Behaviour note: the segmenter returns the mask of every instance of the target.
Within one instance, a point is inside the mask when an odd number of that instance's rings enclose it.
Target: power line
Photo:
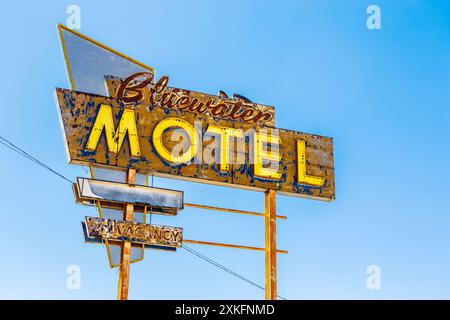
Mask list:
[[[245,277],[234,271],[224,266],[193,249],[183,244],[182,248],[211,264],[238,278],[264,291],[266,289],[262,286]],[[287,300],[287,299],[281,296],[278,295],[276,296],[283,300]]]
[[[0,144],[1,144],[10,149],[23,156],[29,160],[33,161],[33,162],[63,179],[72,184],[73,182],[69,179],[63,175],[59,173],[47,165],[43,163],[38,159],[28,153],[10,141],[1,136],[0,137]]]

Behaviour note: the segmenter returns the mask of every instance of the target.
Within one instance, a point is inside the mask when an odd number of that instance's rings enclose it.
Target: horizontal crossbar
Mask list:
[[[187,243],[205,245],[224,247],[237,249],[241,249],[259,251],[265,251],[265,248],[249,246],[230,244],[213,242],[205,241],[193,240],[183,239],[183,243]],[[286,254],[289,252],[285,250],[277,250],[277,253]]]
[[[263,213],[255,212],[251,211],[241,210],[228,208],[212,206],[198,204],[188,203],[184,203],[184,207],[189,207],[202,209],[209,210],[227,212],[232,213],[249,215],[258,216],[264,217],[266,215]],[[287,218],[286,216],[280,215],[276,215],[276,218],[286,220]]]

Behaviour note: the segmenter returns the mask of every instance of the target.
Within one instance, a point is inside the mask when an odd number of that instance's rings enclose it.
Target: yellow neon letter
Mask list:
[[[253,157],[254,175],[264,177],[275,179],[280,179],[282,173],[279,167],[279,162],[281,159],[281,154],[277,151],[275,152],[272,146],[270,151],[263,147],[265,144],[276,145],[281,145],[281,138],[277,135],[269,135],[266,133],[261,133],[255,132],[254,136],[253,151]],[[271,167],[264,167],[263,164],[264,161],[271,161]],[[272,165],[275,161],[276,167],[272,169]]]
[[[235,138],[233,137],[242,138],[243,136],[243,129],[238,129],[227,127],[217,126],[213,125],[209,125],[205,133],[220,134],[220,171],[228,171],[230,162],[230,138]]]
[[[297,140],[297,169],[298,183],[302,183],[315,186],[322,186],[324,182],[325,178],[309,175],[306,174],[306,151],[305,153],[306,148],[306,144],[304,140]]]
[[[161,157],[170,162],[179,164],[184,163],[190,162],[197,152],[199,147],[198,142],[199,140],[197,131],[190,123],[185,120],[178,118],[166,118],[158,123],[155,128],[153,132],[152,138],[153,144],[157,152]],[[173,127],[177,127],[182,129],[188,134],[190,142],[189,149],[181,155],[177,154],[172,154],[164,145],[162,140],[162,136],[164,132],[168,129]]]
[[[124,109],[117,130],[114,129],[114,124],[112,110],[110,106],[106,105],[101,105],[100,109],[97,116],[86,146],[86,150],[96,150],[98,145],[99,140],[104,128],[109,152],[118,153],[121,148],[126,135],[128,133],[130,148],[132,157],[140,157],[140,148],[134,110],[128,109]]]

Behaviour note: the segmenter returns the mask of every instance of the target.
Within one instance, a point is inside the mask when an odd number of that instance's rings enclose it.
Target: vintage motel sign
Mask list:
[[[154,69],[63,26],[58,25],[72,90],[56,89],[56,99],[66,144],[69,163],[116,169],[127,172],[126,184],[134,185],[137,173],[240,188],[265,192],[265,214],[191,204],[185,204],[194,207],[265,216],[265,248],[215,243],[205,241],[183,240],[187,242],[266,251],[266,299],[276,299],[276,253],[288,253],[276,248],[276,218],[285,218],[276,214],[275,193],[326,201],[335,199],[333,145],[332,138],[284,129],[275,128],[275,111],[273,107],[255,103],[237,94],[230,98],[221,91],[218,96],[169,86],[169,78],[165,76],[155,78]],[[86,242],[104,241],[121,246],[121,255],[119,285],[119,299],[127,299],[130,255],[131,250],[140,244],[129,237],[89,231],[86,221],[83,225]],[[116,206],[119,202],[110,201],[103,193],[103,200],[96,200],[81,190],[77,183],[73,188],[77,203],[92,205],[97,202],[101,218],[102,207],[113,209],[123,208],[123,220],[117,221],[121,226],[135,226],[140,223],[133,222],[133,212],[145,214],[147,206],[136,203]],[[93,218],[101,230],[112,225],[114,219],[101,219]],[[175,247],[144,243],[143,247],[176,249]],[[176,214],[166,208],[161,207],[162,213]]]
[[[273,190],[286,195],[306,197],[329,201],[334,199],[334,180],[333,147],[331,138],[265,126],[261,127],[228,117],[225,103],[216,102],[210,111],[219,114],[215,118],[194,111],[178,110],[165,105],[149,104],[145,101],[128,104],[118,99],[64,89],[55,89],[67,146],[69,163],[87,165],[93,162],[97,164],[126,168],[134,168],[139,172],[188,180],[255,190]],[[215,136],[220,156],[206,164],[202,158],[209,145],[205,142],[207,134]],[[189,141],[187,149],[177,154],[173,153],[173,149],[177,144],[172,141],[173,129],[178,129]],[[243,148],[232,153],[230,145],[242,141]],[[165,94],[164,89],[157,88],[153,90],[155,97]],[[183,93],[172,99],[187,101],[188,96]],[[240,162],[227,162],[227,154],[231,158],[240,160]],[[223,111],[220,115],[216,110],[221,107]]]
[[[85,221],[82,221],[81,224],[84,238],[84,242],[90,244],[104,244],[108,242],[110,246],[116,247],[121,247],[123,243],[123,240],[109,240],[105,238],[100,237],[96,237],[88,235],[87,227]],[[160,250],[165,251],[176,251],[177,247],[150,244],[139,242],[131,242],[131,248],[139,252],[144,249]],[[111,218],[107,220],[112,220]],[[117,221],[122,221],[121,219]]]

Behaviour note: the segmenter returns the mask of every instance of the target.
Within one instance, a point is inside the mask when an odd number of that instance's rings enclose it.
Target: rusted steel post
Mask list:
[[[267,190],[265,193],[265,289],[265,300],[277,300],[277,290],[276,257],[277,253],[276,244],[276,192],[273,190]]]
[[[131,241],[123,241],[121,253],[120,271],[119,275],[118,290],[118,300],[128,300],[129,278],[130,271],[131,249]],[[124,221],[131,221],[133,218],[133,212],[134,208],[133,204],[126,204],[124,211]],[[128,169],[127,176],[127,183],[131,184],[135,183],[136,169]]]

